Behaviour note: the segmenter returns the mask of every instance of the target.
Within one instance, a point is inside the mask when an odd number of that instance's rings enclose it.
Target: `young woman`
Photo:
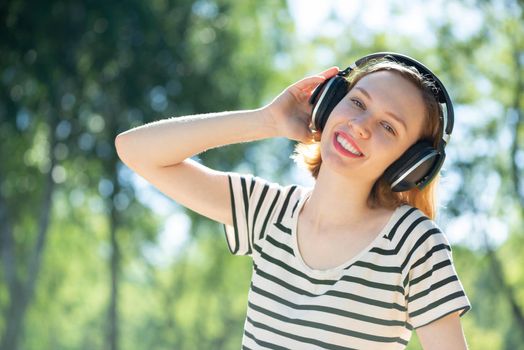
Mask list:
[[[201,214],[224,224],[227,242],[232,253],[252,256],[254,266],[243,339],[244,349],[404,349],[414,328],[425,349],[467,349],[459,317],[469,310],[470,305],[453,265],[450,246],[445,236],[432,220],[435,216],[434,196],[437,174],[444,158],[444,148],[452,128],[452,106],[444,87],[427,68],[407,56],[376,54],[357,61],[356,66],[341,72],[335,67],[291,85],[269,104],[261,109],[173,118],[138,127],[118,135],[115,148],[123,162],[177,202]],[[313,189],[295,185],[283,186],[249,174],[227,173],[210,169],[190,159],[193,155],[218,146],[262,139],[281,136],[300,142],[294,158],[306,164],[315,179]]]

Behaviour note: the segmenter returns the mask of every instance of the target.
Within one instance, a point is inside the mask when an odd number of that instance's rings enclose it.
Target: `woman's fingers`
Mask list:
[[[292,86],[296,88],[297,88],[301,90],[309,90],[326,80],[326,78],[322,76],[312,76],[301,79]]]
[[[320,76],[322,76],[327,79],[335,75],[340,71],[338,67],[334,66],[318,74]]]
[[[311,106],[308,102],[312,93],[315,88],[328,79],[336,75],[339,71],[338,67],[332,67],[315,75],[304,78],[290,86],[279,95],[266,107],[269,114],[276,124],[281,126],[282,134],[291,139],[295,140],[304,141],[310,140],[315,136],[310,129],[309,125],[311,121]]]
[[[315,87],[331,77],[336,75],[339,71],[338,67],[332,67],[316,75],[307,77],[302,79],[294,84],[293,86],[301,90],[306,92],[310,92]]]

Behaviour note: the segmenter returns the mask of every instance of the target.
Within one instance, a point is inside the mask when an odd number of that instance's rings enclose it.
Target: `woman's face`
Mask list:
[[[322,133],[321,146],[322,166],[328,166],[338,173],[349,176],[356,176],[367,181],[372,184],[382,175],[386,168],[402,155],[406,150],[420,138],[425,120],[426,109],[419,89],[411,82],[394,72],[388,71],[379,71],[367,75],[360,79],[356,84],[334,109],[331,114]]]

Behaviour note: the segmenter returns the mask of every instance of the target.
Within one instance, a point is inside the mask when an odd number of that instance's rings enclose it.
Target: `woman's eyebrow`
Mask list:
[[[389,111],[386,111],[385,113],[392,117],[395,120],[400,124],[402,125],[405,130],[407,130],[407,126],[403,119],[398,116],[395,114]],[[370,94],[363,88],[359,87],[355,87],[356,90],[358,90],[364,95],[371,101],[373,101],[373,100]]]

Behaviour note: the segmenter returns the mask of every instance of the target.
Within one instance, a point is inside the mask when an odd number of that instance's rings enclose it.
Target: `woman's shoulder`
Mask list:
[[[312,188],[298,183],[287,183],[249,173],[239,172],[228,172],[229,179],[234,188],[236,183],[238,186],[242,186],[245,190],[246,194],[249,196],[257,192],[266,194],[278,194],[281,199],[291,201],[298,200],[302,198],[312,191]]]
[[[406,204],[398,207],[395,211],[392,222],[390,224],[393,235],[397,236],[397,239],[408,240],[415,244],[419,241],[429,238],[433,239],[437,236],[443,236],[442,239],[446,240],[444,233],[438,224],[419,209],[410,205]]]
[[[414,206],[407,204],[401,204],[396,210],[400,216],[405,217],[409,217],[409,219],[418,223],[423,223],[423,226],[430,226],[438,228],[438,225],[435,220],[434,220],[427,215],[420,209]]]
[[[437,223],[426,215],[418,208],[408,205],[404,205],[398,208],[399,215],[399,219],[396,224],[401,232],[399,239],[404,240],[410,252],[419,251],[423,251],[427,252],[437,249],[443,248],[451,251],[451,247],[449,243],[448,239],[443,231]]]

